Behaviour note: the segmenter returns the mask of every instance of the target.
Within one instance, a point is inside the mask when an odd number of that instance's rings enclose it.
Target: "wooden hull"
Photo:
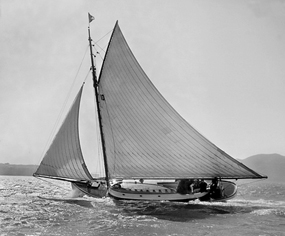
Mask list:
[[[104,186],[100,186],[97,188],[90,186],[89,186],[85,183],[75,182],[77,183],[72,183],[72,186],[78,189],[85,194],[91,197],[99,198],[103,198],[103,197],[107,196],[107,192],[108,192],[107,188]]]
[[[219,181],[220,189],[220,193],[218,196],[214,196],[210,194],[210,193],[200,198],[198,198],[202,201],[208,201],[212,202],[219,201],[226,201],[231,199],[235,197],[237,193],[237,187],[235,183],[229,181],[225,181],[221,180],[223,181]]]
[[[212,201],[210,202],[217,201],[226,201],[231,199],[235,197],[237,193],[237,187],[235,183],[229,181],[221,180],[219,182],[221,188],[221,192],[219,196],[210,196],[210,194],[207,194],[207,195],[200,198],[198,198],[202,201]],[[159,182],[158,185],[163,186],[169,188],[177,188],[178,182],[173,182]]]

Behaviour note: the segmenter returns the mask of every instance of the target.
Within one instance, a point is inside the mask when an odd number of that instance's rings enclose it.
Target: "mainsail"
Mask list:
[[[109,172],[109,178],[155,178],[159,179],[190,178],[212,178],[217,177],[234,179],[239,178],[263,178],[263,177],[236,160],[213,144],[198,132],[177,113],[158,91],[142,69],[132,53],[117,23],[116,24],[109,43],[100,74],[98,87],[99,91],[99,107],[101,112],[103,133],[105,141],[106,156]]]
[[[116,23],[105,55],[98,82],[96,78],[89,30],[89,38],[95,94],[97,98],[98,114],[100,126],[106,176],[99,177],[105,177],[109,186],[108,180],[115,178],[131,179],[135,178],[156,179],[188,179],[193,178],[212,179],[216,177],[226,179],[266,178],[242,164],[220,149],[203,136],[179,115],[158,91],[142,69],[132,53],[117,23]],[[80,146],[78,120],[80,103],[83,87],[82,85],[73,104],[34,176],[53,178],[71,181],[88,181],[93,179],[85,164]]]
[[[34,175],[37,176],[53,178],[59,179],[76,180],[91,180],[92,177],[86,167],[82,154],[79,139],[79,135],[78,122],[80,102],[83,88],[83,85],[77,95],[74,102],[65,119],[43,159]]]

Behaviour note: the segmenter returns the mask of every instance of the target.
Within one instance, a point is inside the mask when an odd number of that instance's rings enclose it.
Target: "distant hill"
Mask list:
[[[269,181],[280,182],[285,182],[285,156],[284,156],[277,154],[260,154],[252,156],[251,156],[243,160],[238,160],[247,166],[260,174],[267,175]]]
[[[0,175],[6,175],[23,176],[32,176],[33,174],[36,170],[38,166],[36,165],[23,165],[7,164],[9,163],[1,164],[0,162]]]

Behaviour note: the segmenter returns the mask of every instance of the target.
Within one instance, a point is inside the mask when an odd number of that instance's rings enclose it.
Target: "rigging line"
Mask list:
[[[97,45],[100,49],[98,53],[102,52],[102,50],[105,54],[106,50],[105,49],[103,49],[107,47],[108,43],[103,47],[102,47],[98,44],[96,42],[96,47]],[[94,46],[95,48],[95,45]]]
[[[100,53],[101,52],[99,52],[96,50],[97,53],[100,57],[103,62],[104,59]]]
[[[98,50],[96,49],[95,44],[94,45],[91,46],[93,46],[95,51],[96,51],[96,54],[98,54],[103,62],[104,58],[105,57],[101,55],[102,50],[105,54],[106,50],[103,50],[105,49],[100,46],[101,45],[96,44],[97,45],[96,46],[100,48],[100,50]],[[108,44],[104,46],[105,47],[108,45]]]
[[[82,65],[88,49],[89,45],[88,44],[85,50],[84,55],[82,59],[76,74],[71,85],[68,93],[63,105],[55,123],[46,143],[42,152],[41,156],[43,157],[44,153],[45,152],[46,152],[47,147],[49,143],[50,143],[53,136],[56,131],[56,127],[57,127],[61,117],[62,117],[63,112],[71,93],[73,87],[75,83],[75,81],[78,75]]]
[[[96,44],[109,34],[113,31],[113,29],[108,32],[103,36],[94,43]]]
[[[91,67],[89,71],[88,69],[88,72],[84,80],[84,83],[86,83],[86,81],[90,73],[91,69]]]
[[[113,31],[114,30],[110,30],[110,31],[106,33],[106,34],[96,41],[94,42],[94,46],[92,43],[92,45],[94,48],[96,44],[101,50],[99,51],[104,51],[105,52],[104,48],[103,48],[97,43],[100,41]],[[96,54],[97,52],[100,56],[103,61],[102,55],[101,57],[100,52],[97,51],[95,47]],[[106,45],[105,46],[106,48]]]
[[[65,190],[70,191],[70,189],[65,188],[50,181],[45,180],[47,179],[42,179],[36,176],[34,177],[42,181],[44,181],[57,187]]]

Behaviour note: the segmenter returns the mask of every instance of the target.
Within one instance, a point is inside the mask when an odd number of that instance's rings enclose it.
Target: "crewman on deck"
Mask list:
[[[206,192],[207,190],[207,183],[203,180],[205,179],[201,179],[199,184],[200,190],[200,192]]]
[[[215,177],[212,181],[212,182],[210,186],[210,192],[209,190],[210,197],[214,198],[218,198],[220,197],[220,193],[219,182],[217,177]]]

